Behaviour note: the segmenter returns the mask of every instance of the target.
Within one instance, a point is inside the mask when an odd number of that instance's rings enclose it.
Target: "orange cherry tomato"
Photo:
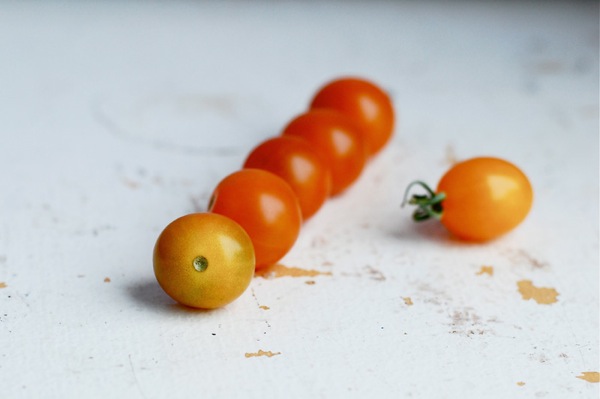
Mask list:
[[[310,105],[310,109],[325,108],[331,108],[343,113],[354,119],[360,127],[365,139],[368,155],[372,156],[382,149],[392,136],[395,120],[394,111],[391,99],[383,90],[373,83],[363,79],[348,77],[331,81],[318,90]]]
[[[447,229],[456,236],[465,240],[481,242],[493,239],[513,229],[523,221],[531,209],[533,198],[533,191],[529,180],[519,168],[505,160],[489,157],[478,157],[455,164],[441,179],[435,193],[422,182],[414,182],[426,188],[430,195],[414,195],[409,203],[419,206],[413,215],[416,221],[433,217],[438,218]]]
[[[287,136],[295,136],[306,140],[326,163],[331,174],[332,185],[331,194],[335,195],[340,193],[350,186],[360,175],[365,165],[367,156],[364,142],[357,126],[346,116],[334,110],[324,109],[316,109],[300,115],[291,121],[284,129],[282,135]]]
[[[324,162],[305,140],[291,136],[282,136],[267,140],[254,148],[244,163],[244,168],[253,168],[266,170],[275,174],[284,179],[290,186],[298,198],[304,221],[317,212],[331,193],[331,179],[329,171]]]
[[[283,257],[291,248],[298,237],[302,221],[301,212],[297,197],[292,189],[282,178],[268,171],[257,169],[244,169],[233,173],[223,179],[217,186],[212,195],[209,206],[209,211],[227,216],[240,224],[250,237],[254,247],[256,259],[256,269],[273,264]]]
[[[254,250],[249,236],[239,225],[230,219],[220,215],[207,213],[197,213],[180,217],[169,224],[158,237],[153,254],[154,273],[159,284],[168,295],[181,304],[192,307],[209,309],[224,306],[239,297],[249,285],[255,270]]]

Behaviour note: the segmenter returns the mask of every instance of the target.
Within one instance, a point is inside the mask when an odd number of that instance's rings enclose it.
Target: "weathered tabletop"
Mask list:
[[[290,2],[88,2],[0,3],[0,393],[5,398],[363,397],[464,398],[597,398],[599,362],[598,65],[598,3]],[[177,305],[157,287],[150,257],[158,233],[175,217],[205,209],[209,194],[220,179],[237,169],[253,146],[277,133],[294,116],[304,111],[312,94],[323,82],[341,75],[358,75],[372,79],[391,93],[400,120],[393,139],[350,190],[332,200],[304,226],[297,244],[270,276],[254,278],[248,291],[235,303],[217,311],[193,311]],[[454,161],[480,155],[499,156],[518,164],[531,179],[536,195],[531,214],[517,230],[489,244],[477,245],[455,241],[436,222],[415,226],[400,204],[405,186],[416,177],[435,183]]]

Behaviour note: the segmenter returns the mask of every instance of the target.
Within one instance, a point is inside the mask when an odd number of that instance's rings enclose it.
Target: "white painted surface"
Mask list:
[[[599,386],[576,377],[599,369],[598,180],[598,6],[596,2],[569,4],[367,2],[363,3],[271,2],[241,3],[1,3],[0,15],[0,283],[0,396],[10,398],[122,397],[127,398],[242,397],[597,398]],[[346,73],[370,77],[392,93],[400,120],[393,142],[370,164],[358,183],[342,196],[330,201],[305,227],[283,265],[332,273],[312,278],[254,279],[249,290],[234,304],[213,312],[190,311],[175,305],[157,286],[152,272],[151,251],[158,233],[175,217],[205,208],[210,192],[221,178],[237,169],[253,145],[277,133],[290,118],[304,110],[313,92],[326,80]],[[399,208],[404,187],[416,177],[436,183],[453,159],[492,154],[515,162],[530,176],[537,196],[530,216],[516,231],[488,245],[469,245],[451,240],[436,223],[413,226],[409,210]],[[547,306],[523,299],[516,288],[521,279],[558,290],[558,302]],[[274,357],[245,357],[261,350],[281,353]],[[483,265],[494,266],[494,276],[476,274]]]

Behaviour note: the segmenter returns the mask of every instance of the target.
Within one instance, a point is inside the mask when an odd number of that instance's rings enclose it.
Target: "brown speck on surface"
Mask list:
[[[404,303],[408,306],[412,306],[413,304],[413,302],[411,298],[409,297],[403,297]]]
[[[259,308],[264,310],[268,310],[271,308],[265,305],[260,305]]]
[[[485,328],[485,324],[481,322],[481,317],[475,313],[472,308],[464,308],[460,310],[456,310],[450,315],[451,319],[450,327],[451,327],[450,333],[455,334],[460,334],[469,337],[477,335],[483,335],[492,331]]]
[[[315,236],[311,242],[311,246],[312,248],[316,248],[324,246],[328,243],[327,239],[322,236]]]
[[[288,267],[280,264],[276,264],[271,266],[265,267],[256,271],[255,274],[256,277],[262,277],[266,279],[270,278],[291,277],[313,277],[321,275],[326,275],[330,276],[333,274],[330,272],[322,272],[315,270],[311,270],[294,267]]]
[[[547,263],[539,260],[524,250],[519,250],[518,253],[529,262],[529,264],[535,268],[543,268],[547,266]]]
[[[109,277],[105,277],[104,280],[105,283],[107,283],[111,282],[111,279]]]
[[[459,160],[457,156],[453,145],[451,144],[447,144],[446,146],[444,163],[448,165],[448,166],[452,166],[459,162]]]
[[[370,276],[372,280],[381,281],[385,281],[386,279],[382,272],[369,265],[368,264],[365,268]]]
[[[4,282],[0,282],[0,289],[8,287],[6,286],[8,285]]]
[[[308,280],[304,282],[306,283],[304,284],[310,285],[314,285],[317,283],[313,280]]]
[[[582,372],[581,375],[575,377],[581,379],[590,383],[599,383],[600,381],[600,376],[599,372],[589,371],[591,372]]]
[[[534,299],[538,304],[551,304],[557,302],[557,297],[559,294],[554,288],[538,287],[534,286],[530,280],[522,280],[517,282],[518,289],[521,294],[523,299],[526,300]]]
[[[487,274],[491,276],[493,276],[494,272],[494,270],[493,266],[486,266],[484,264],[476,274],[479,275]]]
[[[139,188],[140,184],[137,182],[130,179],[124,178],[123,177],[123,182],[128,188],[135,189]]]
[[[535,269],[540,269],[548,267],[549,265],[548,263],[537,258],[533,256],[527,251],[523,249],[518,249],[516,250],[510,250],[507,254],[513,264],[518,264],[527,263]]]
[[[247,358],[256,357],[263,357],[261,356],[271,357],[276,356],[281,354],[281,352],[276,352],[259,350],[258,352],[252,353],[245,353],[245,357]]]
[[[525,385],[525,382],[521,381],[517,382],[516,384],[521,387]]]

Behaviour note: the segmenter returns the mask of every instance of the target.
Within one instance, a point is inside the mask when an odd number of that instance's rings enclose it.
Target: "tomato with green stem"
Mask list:
[[[381,88],[372,82],[365,79],[354,77],[345,77],[330,81],[318,90],[311,102],[310,109],[318,109],[323,108],[334,109],[352,118],[361,130],[369,156],[374,155],[382,149],[390,139],[393,133],[395,122],[395,115],[393,106],[390,96]]]
[[[237,171],[224,178],[216,187],[211,197],[208,211],[226,216],[237,222],[248,234],[253,242],[256,259],[256,269],[271,265],[282,258],[291,248],[298,237],[302,221],[301,212],[297,197],[287,182],[275,174],[264,170],[247,168]]]
[[[422,221],[431,218],[438,219],[453,234],[461,239],[478,242],[488,241],[509,232],[521,223],[529,213],[533,200],[533,190],[528,178],[518,167],[502,159],[490,157],[478,157],[455,164],[441,179],[435,191],[422,181],[415,181],[408,186],[403,204],[407,203],[418,206],[413,215],[414,221]],[[423,187],[428,194],[422,195],[414,195],[408,200],[409,191],[416,185]]]
[[[253,168],[266,170],[275,174],[284,179],[290,186],[297,196],[304,221],[317,212],[329,196],[331,191],[331,176],[326,164],[306,141],[292,136],[281,136],[266,140],[253,149],[244,163],[244,168]]]

